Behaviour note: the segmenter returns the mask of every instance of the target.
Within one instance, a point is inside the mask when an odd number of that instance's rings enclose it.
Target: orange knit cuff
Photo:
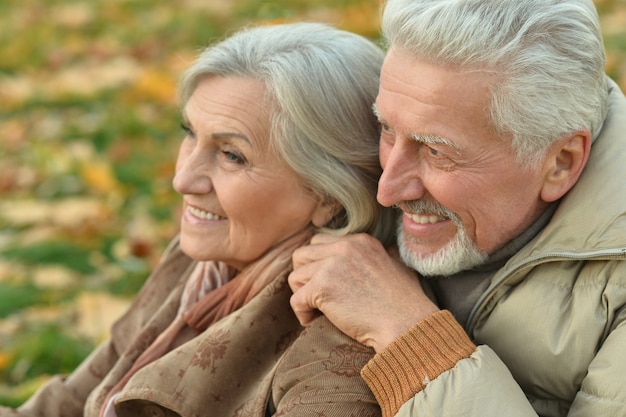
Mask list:
[[[431,381],[444,372],[452,368],[461,360],[467,358],[475,351],[476,347],[471,341],[461,326],[449,311],[443,310],[431,315],[419,322],[368,362],[360,373],[374,394],[381,407],[383,417],[389,417],[394,416],[402,405],[420,391]]]

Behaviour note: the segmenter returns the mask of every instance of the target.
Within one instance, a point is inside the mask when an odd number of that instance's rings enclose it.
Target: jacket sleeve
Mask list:
[[[112,367],[118,357],[109,341],[102,344],[96,349],[69,376],[54,376],[47,382],[25,403],[16,410],[3,407],[0,407],[0,417],[6,417],[10,416],[17,417],[42,417],[71,416],[82,417],[86,398],[94,387],[98,385],[108,369]]]
[[[623,378],[626,374],[626,355],[624,354],[626,346],[626,305],[617,312],[611,331],[605,340],[588,368],[587,374],[583,380],[581,387],[574,400],[567,417],[618,416],[626,416],[626,391]],[[622,286],[621,291],[626,292]]]
[[[374,354],[373,350],[359,343],[342,333],[322,315],[312,322],[303,332],[284,355],[277,367],[272,387],[269,410],[274,416],[289,417],[316,416],[335,417],[357,416],[362,417],[379,417],[382,413],[372,393],[360,375],[360,370]]]
[[[524,417],[537,415],[507,368],[494,352],[486,346],[476,347],[449,311],[442,310],[420,322],[383,351],[376,355],[362,370],[362,375],[376,396],[385,417],[410,417],[426,415],[498,417],[503,415]]]

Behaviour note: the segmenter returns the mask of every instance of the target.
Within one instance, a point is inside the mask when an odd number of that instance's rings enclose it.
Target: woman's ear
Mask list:
[[[588,160],[591,147],[591,137],[590,132],[586,130],[561,139],[554,143],[549,151],[543,165],[545,173],[541,196],[542,200],[546,202],[552,202],[558,200],[570,190],[577,182]]]
[[[323,198],[319,203],[313,214],[312,218],[312,222],[314,226],[319,228],[326,226],[341,209],[342,207],[338,202],[329,198]]]

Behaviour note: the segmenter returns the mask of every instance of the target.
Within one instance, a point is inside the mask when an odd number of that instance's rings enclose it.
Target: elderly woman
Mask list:
[[[180,232],[126,314],[112,327],[111,339],[102,345],[70,376],[53,378],[19,410],[0,411],[1,415],[44,416],[249,416],[378,415],[381,411],[358,372],[374,352],[341,333],[322,315],[303,329],[291,309],[287,277],[292,268],[291,254],[317,231],[341,234],[367,231],[386,244],[391,240],[394,214],[376,204],[375,193],[380,170],[377,153],[378,124],[370,109],[377,93],[378,77],[383,55],[380,49],[364,38],[319,24],[302,23],[253,28],[243,31],[205,50],[182,78],[179,90],[185,136],[178,156],[174,186],[184,199]]]

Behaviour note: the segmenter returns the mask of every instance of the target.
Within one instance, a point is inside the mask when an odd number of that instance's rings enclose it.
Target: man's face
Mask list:
[[[424,275],[450,274],[480,264],[485,258],[530,226],[546,206],[540,197],[544,174],[539,170],[524,168],[516,159],[508,138],[497,135],[490,121],[489,111],[490,87],[495,80],[493,74],[481,71],[470,72],[426,62],[405,51],[392,48],[386,58],[382,69],[380,90],[374,106],[381,123],[380,160],[384,170],[379,183],[378,201],[385,206],[398,205],[402,212],[399,242],[407,262]]]

